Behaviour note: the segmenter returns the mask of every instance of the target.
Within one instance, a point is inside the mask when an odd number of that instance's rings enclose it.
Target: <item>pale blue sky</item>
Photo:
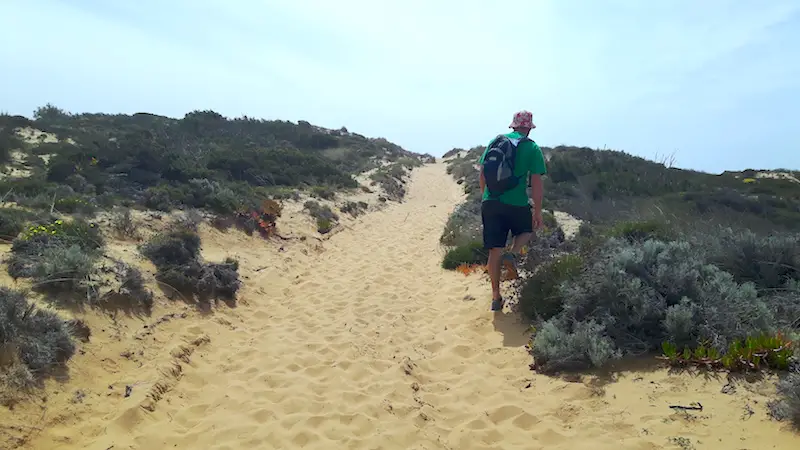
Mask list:
[[[342,127],[373,137],[384,137],[414,151],[439,155],[451,148],[480,145],[506,129],[514,110],[531,109],[538,127],[533,136],[541,145],[571,144],[619,149],[649,158],[674,151],[678,166],[716,172],[726,169],[800,167],[800,0],[707,0],[517,0],[260,0],[3,0],[0,11],[0,110],[30,116],[34,108],[49,102],[72,112],[148,112],[178,117],[193,109],[212,109],[224,115],[307,121],[331,128]]]

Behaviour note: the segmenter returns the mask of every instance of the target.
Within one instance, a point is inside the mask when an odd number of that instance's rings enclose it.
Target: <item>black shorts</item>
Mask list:
[[[517,236],[521,234],[533,232],[532,215],[532,210],[530,205],[526,206],[516,206],[507,204],[494,200],[491,200],[482,202],[483,245],[487,249],[505,247],[508,239],[508,233],[511,232],[512,236]]]

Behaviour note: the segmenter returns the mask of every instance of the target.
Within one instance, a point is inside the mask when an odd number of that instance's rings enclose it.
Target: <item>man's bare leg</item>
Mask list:
[[[524,233],[514,237],[511,250],[505,259],[501,256],[501,259],[505,264],[508,274],[508,279],[514,279],[518,278],[517,258],[521,253],[522,249],[530,240],[534,233]]]
[[[515,255],[519,255],[523,247],[532,239],[533,233],[523,233],[514,237],[513,242],[511,253]]]
[[[489,250],[488,262],[488,266],[491,283],[492,293],[492,300],[498,300],[501,298],[500,287],[501,262],[503,248],[493,248]]]

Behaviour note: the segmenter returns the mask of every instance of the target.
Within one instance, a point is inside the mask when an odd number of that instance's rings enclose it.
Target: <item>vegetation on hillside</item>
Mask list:
[[[307,122],[268,121],[246,117],[228,119],[213,111],[192,111],[179,120],[148,114],[71,114],[48,104],[36,110],[33,120],[18,116],[0,115],[0,155],[8,160],[11,151],[20,151],[30,162],[31,175],[23,179],[7,179],[0,181],[0,192],[8,192],[7,199],[28,207],[48,207],[55,198],[58,211],[105,207],[120,203],[164,210],[189,207],[200,208],[221,214],[229,214],[258,207],[264,200],[282,196],[287,188],[336,190],[357,187],[352,175],[380,166],[381,161],[419,161],[423,158],[383,139],[371,139],[345,130],[329,130],[313,126]],[[56,142],[24,143],[14,132],[26,127],[53,133],[60,139]]]
[[[566,211],[584,220],[575,239],[566,240],[562,231],[548,226],[531,245],[523,263],[523,277],[516,281],[517,298],[514,308],[535,327],[530,346],[535,369],[547,373],[604,366],[622,357],[651,354],[670,364],[729,370],[756,370],[766,368],[786,373],[779,386],[779,398],[769,406],[772,417],[800,422],[800,351],[795,341],[800,331],[800,239],[796,233],[800,225],[800,185],[788,170],[783,178],[771,178],[756,170],[716,175],[678,169],[619,152],[560,147],[544,150],[549,159],[545,187],[545,209]],[[476,162],[483,147],[476,147],[461,157],[453,150],[448,170],[465,188],[469,198],[451,215],[440,240],[448,250],[443,264],[450,268],[475,262],[475,254],[480,251],[480,200]]]
[[[33,120],[19,116],[0,115],[0,170],[0,240],[9,245],[3,261],[10,276],[29,290],[23,292],[0,287],[0,400],[10,402],[37,385],[51,370],[63,366],[75,352],[75,339],[92,333],[85,325],[63,319],[57,314],[34,306],[40,300],[67,312],[89,308],[149,315],[156,297],[147,282],[149,276],[128,263],[112,257],[106,244],[109,238],[137,242],[140,253],[155,265],[154,283],[166,294],[206,307],[217,298],[233,303],[242,284],[237,260],[230,258],[216,262],[205,261],[200,254],[202,245],[197,226],[208,216],[218,228],[234,225],[247,232],[269,237],[277,234],[275,224],[286,200],[301,200],[301,192],[315,199],[305,202],[306,209],[317,221],[319,233],[329,233],[340,217],[332,208],[341,193],[359,187],[354,176],[373,169],[372,181],[385,200],[402,201],[407,173],[433,157],[411,153],[383,139],[370,139],[343,129],[327,130],[305,122],[267,121],[247,117],[228,119],[212,111],[193,111],[179,120],[150,114],[73,114],[49,105],[36,110]],[[144,235],[133,211],[138,209],[183,210],[162,232],[150,237]],[[356,217],[370,207],[366,202],[345,200],[338,203],[342,212]]]

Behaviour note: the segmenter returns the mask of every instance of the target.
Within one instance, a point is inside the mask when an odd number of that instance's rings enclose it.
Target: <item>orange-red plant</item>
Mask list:
[[[271,199],[267,199],[262,202],[261,211],[250,210],[248,214],[247,210],[237,213],[238,219],[243,226],[250,230],[257,230],[264,238],[268,238],[274,235],[277,231],[276,222],[281,213],[281,205]]]
[[[486,271],[486,266],[479,264],[467,264],[465,263],[458,266],[455,270],[467,276],[473,273],[476,273],[482,271]]]

